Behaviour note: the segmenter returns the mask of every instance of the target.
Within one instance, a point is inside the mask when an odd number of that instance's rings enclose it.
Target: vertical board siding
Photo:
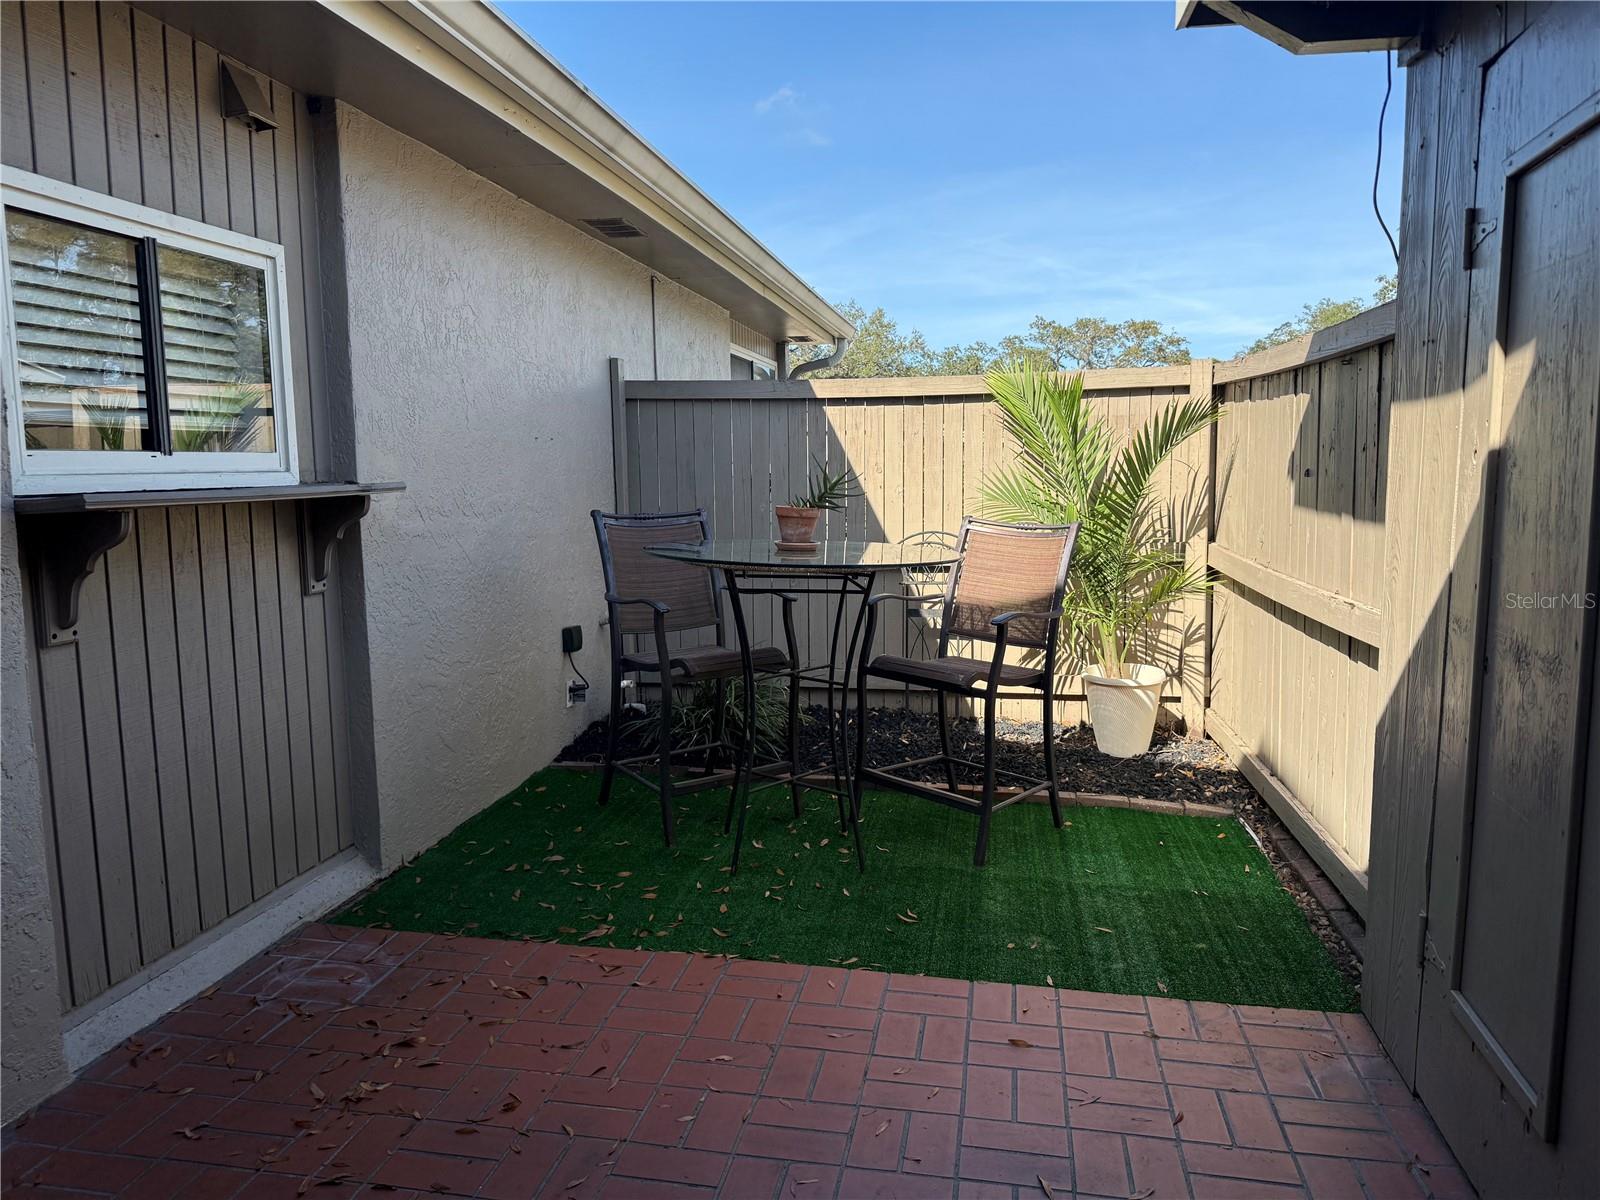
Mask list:
[[[128,539],[110,553],[84,586],[79,642],[35,652],[43,764],[62,943],[64,1006],[82,1004],[353,843],[337,577],[326,594],[305,596],[301,571],[299,512],[291,502],[142,510]],[[0,75],[5,93],[0,151],[6,164],[139,204],[278,242],[285,247],[291,319],[287,332],[304,477],[317,479],[330,468],[316,353],[316,230],[309,179],[310,133],[302,98],[280,83],[263,78],[279,129],[254,135],[221,115],[218,51],[122,3],[5,3],[0,3]]]
[[[819,462],[834,471],[845,465],[857,471],[863,490],[839,511],[824,514],[820,535],[832,539],[895,541],[931,531],[954,535],[966,514],[975,513],[984,473],[999,468],[1008,452],[995,409],[986,394],[842,397],[831,393],[825,397],[777,398],[743,395],[663,400],[628,397],[629,463],[630,506],[640,512],[706,508],[714,536],[764,538],[776,536],[772,507],[804,491]],[[1090,391],[1124,438],[1169,401],[1188,394],[1180,387]],[[825,662],[834,636],[834,603],[817,597],[796,611],[796,633],[803,662]],[[894,610],[880,626],[874,649],[882,653],[932,654],[937,632]],[[1173,470],[1163,475],[1163,509],[1174,514],[1193,509],[1193,473]],[[931,709],[928,695],[880,680],[876,703]],[[758,602],[751,622],[752,636],[769,641],[783,636],[775,611]],[[1057,720],[1075,724],[1086,717],[1081,699],[1065,699],[1056,703]],[[1165,631],[1157,659],[1178,665],[1180,630]],[[1005,702],[1002,713],[1037,720],[1037,703]],[[842,652],[860,604],[851,598],[839,636]],[[875,581],[875,590],[902,590],[900,576],[885,574]],[[1078,694],[1081,686],[1074,679],[1065,683],[1066,694]]]
[[[776,360],[776,343],[773,338],[736,320],[730,320],[730,339],[733,344],[744,349],[760,355],[769,360]]]
[[[1339,357],[1222,385],[1223,418],[1218,424],[1214,545],[1298,583],[1376,610],[1382,597],[1381,549],[1384,527],[1381,463],[1395,343],[1388,340]],[[1374,734],[1377,699],[1377,648],[1228,577],[1224,571],[1214,595],[1211,712],[1293,793],[1318,836],[1357,872],[1365,874],[1369,862]]]

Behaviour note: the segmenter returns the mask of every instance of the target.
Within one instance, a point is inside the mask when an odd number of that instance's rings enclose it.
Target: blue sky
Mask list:
[[[1294,56],[1240,29],[1173,31],[1171,2],[992,4],[509,3],[505,11],[577,77],[829,300],[879,305],[937,345],[999,338],[1023,330],[1037,312],[1056,319],[1152,317],[1188,335],[1196,353],[1226,357],[1318,296],[1366,296],[1394,260],[1369,207],[1377,120],[1385,80],[1382,54]],[[1388,115],[1380,199],[1392,230],[1398,222],[1404,79],[1398,69]]]

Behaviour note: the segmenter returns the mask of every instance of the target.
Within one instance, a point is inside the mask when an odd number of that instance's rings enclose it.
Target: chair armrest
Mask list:
[[[931,601],[942,602],[942,595],[934,595],[911,593],[890,593],[886,592],[870,596],[866,602],[869,606],[874,607],[884,601],[896,601],[904,603],[926,603]]]
[[[617,605],[644,605],[650,607],[655,613],[663,615],[671,611],[669,606],[661,602],[647,598],[637,597],[622,597],[612,593],[607,593],[605,599],[608,604]]]
[[[768,595],[777,597],[786,605],[795,604],[799,598],[797,594],[774,588],[747,588],[742,586],[737,590],[741,596],[760,595]],[[726,590],[725,585],[722,590]]]
[[[1064,613],[1058,610],[1051,612],[1040,612],[1012,611],[1000,614],[990,620],[990,624],[998,628],[1006,626],[1013,621],[1019,618],[1032,618],[1044,620],[1057,620],[1063,617]]]

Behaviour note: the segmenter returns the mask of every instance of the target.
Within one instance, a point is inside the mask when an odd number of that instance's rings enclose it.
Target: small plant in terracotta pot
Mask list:
[[[815,534],[823,511],[839,511],[851,498],[861,495],[858,477],[852,468],[830,473],[820,462],[813,460],[818,470],[808,480],[808,490],[792,499],[790,503],[774,506],[779,531],[778,544],[782,546],[813,546],[817,544]]]

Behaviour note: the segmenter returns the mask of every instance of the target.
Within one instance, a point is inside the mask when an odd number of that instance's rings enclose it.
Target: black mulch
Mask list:
[[[1359,992],[1361,959],[1278,845],[1285,832],[1280,822],[1217,745],[1208,739],[1191,741],[1171,729],[1158,729],[1150,752],[1131,759],[1116,759],[1099,753],[1089,726],[1057,730],[1058,769],[1063,790],[1219,805],[1231,808],[1249,830],[1343,974]],[[936,754],[939,750],[937,723],[932,715],[899,708],[872,709],[869,727],[867,762],[883,764]],[[997,767],[1036,776],[1042,775],[1041,723],[1003,720],[997,724]],[[803,764],[819,765],[827,760],[827,709],[814,705],[804,710],[800,756]],[[604,752],[607,721],[595,721],[560,753],[557,762],[599,762]],[[953,752],[962,758],[982,758],[982,725],[969,718],[952,721]],[[903,773],[931,781],[942,781],[942,769],[935,764]],[[626,726],[621,753],[627,757],[645,750]],[[961,782],[978,782],[970,773]]]

